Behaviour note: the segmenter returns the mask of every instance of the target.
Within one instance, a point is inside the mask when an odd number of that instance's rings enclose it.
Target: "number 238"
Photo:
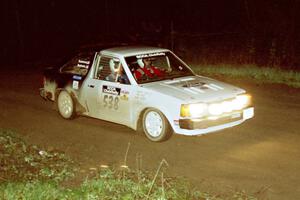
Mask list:
[[[116,111],[119,107],[119,98],[118,96],[104,95],[103,99],[104,105],[102,106],[107,107],[110,109],[114,108]]]

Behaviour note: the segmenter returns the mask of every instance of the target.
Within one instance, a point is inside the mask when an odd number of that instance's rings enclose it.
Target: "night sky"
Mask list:
[[[1,2],[2,16],[4,23],[2,31],[3,47],[0,55],[9,63],[17,63],[28,61],[41,60],[66,54],[84,44],[109,43],[119,44],[124,43],[159,45],[169,48],[189,43],[197,44],[202,41],[198,47],[202,47],[204,42],[208,46],[225,46],[245,43],[244,47],[252,44],[256,51],[267,54],[274,43],[279,56],[295,64],[296,60],[290,60],[297,55],[298,50],[296,45],[300,38],[299,33],[300,26],[298,18],[300,19],[299,12],[300,4],[298,0],[267,0],[263,1],[255,0],[224,0],[172,1],[126,1],[110,0],[86,1],[82,0],[76,1],[50,0],[34,1],[6,0]],[[177,34],[173,45],[170,41],[171,33]],[[223,44],[224,38],[218,36],[229,35],[226,39],[227,43]],[[237,49],[241,49],[243,45],[235,45]],[[254,40],[255,44],[248,42]]]

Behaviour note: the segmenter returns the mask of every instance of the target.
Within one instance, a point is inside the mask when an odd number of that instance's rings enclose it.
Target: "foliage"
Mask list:
[[[284,70],[277,68],[262,67],[258,67],[254,65],[243,65],[239,66],[223,65],[206,65],[204,66],[194,66],[193,68],[196,73],[210,76],[217,75],[222,75],[232,77],[253,79],[260,82],[272,83],[285,84],[292,87],[299,88],[300,86],[300,73],[290,70]]]
[[[58,151],[45,151],[34,145],[28,145],[19,137],[14,132],[2,130],[0,132],[0,152],[1,158],[0,162],[1,166],[0,176],[2,183],[0,181],[0,198],[7,200],[23,199],[24,200],[51,200],[55,199],[66,200],[78,200],[87,199],[85,200],[102,199],[112,200],[121,199],[125,200],[138,199],[156,199],[163,200],[167,199],[178,200],[186,199],[213,200],[243,200],[241,199],[253,200],[258,199],[254,196],[250,195],[243,191],[230,191],[225,194],[213,194],[196,190],[189,184],[187,180],[179,177],[165,177],[167,167],[163,167],[165,160],[162,161],[155,174],[150,171],[132,170],[126,164],[119,167],[114,167],[102,166],[99,168],[93,168],[93,178],[86,179],[80,186],[69,188],[65,188],[61,186],[60,182],[73,176],[76,168],[73,161],[63,153]]]
[[[39,199],[47,200],[53,199],[80,200],[78,199],[95,200],[99,199],[114,200],[120,199],[127,200],[135,199],[164,200],[168,199],[177,200],[189,199],[208,200],[254,200],[258,198],[248,194],[244,191],[232,191],[225,194],[218,194],[216,195],[191,189],[191,187],[185,179],[179,178],[161,178],[156,181],[151,193],[149,195],[149,189],[153,180],[153,174],[149,173],[144,173],[133,171],[127,169],[126,171],[107,168],[98,171],[96,177],[86,181],[79,187],[68,189],[60,187],[52,182],[39,181],[23,183],[23,182],[0,184],[0,196],[7,200],[24,199],[32,200]]]
[[[1,169],[0,174],[0,181],[4,182],[9,181],[24,181],[45,180],[49,180],[59,182],[74,176],[75,169],[73,161],[62,152],[55,150],[44,150],[34,145],[27,145],[25,141],[15,134],[14,132],[5,130],[0,130],[0,165]]]
[[[273,35],[273,33],[260,33],[253,29],[254,33],[228,33],[210,34],[176,33],[173,42],[175,44],[172,50],[187,62],[197,63],[203,65],[210,64],[214,65],[223,63],[233,65],[253,65],[275,67],[279,67],[287,69],[299,70],[300,40],[290,36],[295,33],[285,34],[282,31],[280,35]],[[283,29],[286,31],[289,29]]]

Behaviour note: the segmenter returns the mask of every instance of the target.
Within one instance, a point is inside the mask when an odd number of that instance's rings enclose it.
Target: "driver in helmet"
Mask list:
[[[120,61],[116,59],[112,58],[109,63],[110,71],[112,72],[104,79],[111,82],[117,82],[125,84],[129,84],[129,80]]]
[[[133,74],[136,79],[137,80],[141,79],[144,75],[145,76],[148,78],[152,78],[156,76],[158,77],[162,77],[164,75],[163,71],[162,71],[156,67],[152,65],[152,61],[151,58],[140,58],[142,59],[137,59],[137,62],[139,66],[139,68],[134,70],[133,73]]]
[[[105,77],[105,80],[112,82],[115,82],[116,80],[116,74],[119,63],[119,61],[114,59],[113,57],[112,59],[110,59],[109,63],[110,73],[109,75]]]

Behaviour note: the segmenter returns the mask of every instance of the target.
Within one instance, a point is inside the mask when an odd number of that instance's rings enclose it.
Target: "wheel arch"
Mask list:
[[[75,92],[72,88],[68,87],[64,87],[66,88],[56,88],[55,93],[55,97],[54,102],[57,102],[57,99],[60,92],[64,90],[68,92],[71,96],[74,102],[75,108],[75,110],[76,114],[80,114],[86,112],[86,108],[80,104],[80,103]]]
[[[63,90],[67,91],[69,94],[70,92],[70,94],[75,101],[77,101],[77,98],[75,94],[74,89],[73,91],[70,87],[67,87],[63,88],[56,88],[55,93],[55,99],[54,100],[56,103],[59,93]]]
[[[164,107],[154,106],[146,106],[142,108],[138,111],[138,115],[134,128],[135,126],[135,130],[138,130],[136,131],[141,132],[142,130],[141,126],[141,122],[143,118],[143,116],[146,110],[151,109],[155,109],[161,112],[166,118],[171,127],[172,127],[172,128],[174,132],[174,125],[173,120],[174,120],[171,113],[165,108]]]

